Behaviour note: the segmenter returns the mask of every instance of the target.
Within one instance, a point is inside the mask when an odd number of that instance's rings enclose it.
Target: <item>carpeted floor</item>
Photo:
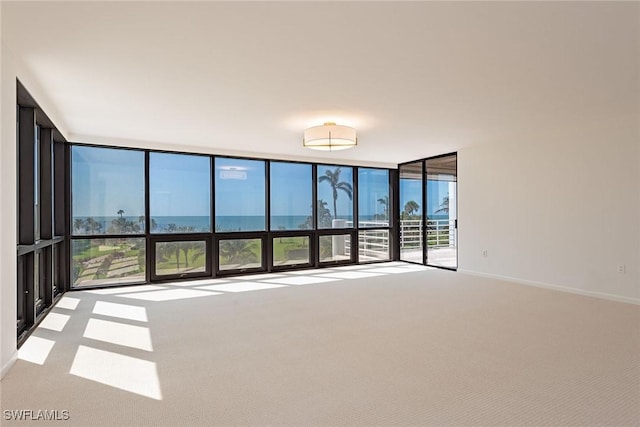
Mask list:
[[[640,307],[631,305],[398,263],[382,264],[176,284],[67,293],[23,347],[18,361],[1,383],[2,426],[227,426],[231,425],[318,426],[456,425],[471,426],[640,426]],[[48,422],[37,417],[68,418]]]

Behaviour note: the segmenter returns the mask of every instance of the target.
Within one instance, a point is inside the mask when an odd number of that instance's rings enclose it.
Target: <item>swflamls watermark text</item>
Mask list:
[[[15,410],[3,410],[3,419],[7,421],[65,421],[70,419],[70,411],[65,409],[61,410],[51,410],[47,409],[43,410],[25,409],[19,409]]]

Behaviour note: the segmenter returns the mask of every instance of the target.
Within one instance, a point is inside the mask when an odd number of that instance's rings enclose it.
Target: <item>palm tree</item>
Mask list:
[[[224,240],[220,242],[219,249],[220,255],[225,259],[228,264],[242,264],[257,261],[257,256],[251,249],[252,242],[242,239],[235,239],[233,240]]]
[[[449,195],[448,195],[443,198],[439,209],[434,212],[434,213],[438,213],[442,212],[448,214],[449,212]]]
[[[340,180],[341,167],[336,167],[335,171],[327,170],[325,171],[325,175],[319,177],[317,182],[327,182],[331,185],[333,193],[333,209],[334,219],[337,219],[337,206],[338,190],[343,191],[352,201],[352,194],[353,190],[351,184]]]
[[[316,215],[317,215],[318,228],[330,228],[332,219],[330,210],[327,207],[327,202],[319,198],[317,201]],[[303,224],[299,224],[298,228],[303,229],[314,229],[313,216],[308,216]],[[310,207],[313,208],[313,206]]]
[[[321,228],[327,228],[331,226],[331,221],[332,219],[330,211],[327,207],[327,202],[321,199],[318,199],[317,204],[317,210],[318,226]],[[312,228],[314,227],[309,227]]]
[[[91,234],[95,234],[99,233],[102,227],[102,224],[98,222],[91,217],[89,217],[85,220],[85,224],[84,226],[87,233]]]
[[[380,219],[388,219],[389,217],[389,196],[387,195],[386,194],[384,198],[380,198],[376,201],[383,206],[383,218]]]
[[[200,241],[196,241],[192,242],[181,242],[180,247],[184,254],[185,262],[185,268],[189,268],[189,254],[191,251],[191,259],[192,263],[195,263],[198,257],[204,255],[203,248]]]
[[[411,216],[413,213],[418,211],[420,207],[415,201],[411,200],[405,204],[405,205],[403,213],[407,216]]]
[[[84,220],[81,218],[76,218],[73,222],[73,228],[75,232],[80,232],[84,227],[85,229],[85,220]]]
[[[120,209],[117,212],[117,214],[121,217],[119,218],[123,218],[123,214],[125,213],[124,210]]]
[[[179,243],[175,242],[163,242],[163,253],[162,255],[164,259],[170,259],[175,254],[176,266],[176,270],[180,270],[180,252],[181,248]]]

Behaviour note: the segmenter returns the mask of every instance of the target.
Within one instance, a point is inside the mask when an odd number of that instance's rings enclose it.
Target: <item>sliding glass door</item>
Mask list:
[[[457,268],[457,155],[453,154],[425,160],[425,194],[427,223],[425,236],[426,246],[426,258],[424,262],[428,265],[453,269]]]
[[[400,189],[399,201],[400,221],[400,259],[404,261],[423,263],[424,259],[423,237],[424,233],[423,228],[423,195],[424,191],[423,187],[423,162],[419,161],[411,163],[400,165],[399,169]]]
[[[400,259],[404,261],[413,262],[441,268],[457,269],[457,154],[454,153],[420,160],[399,165]]]

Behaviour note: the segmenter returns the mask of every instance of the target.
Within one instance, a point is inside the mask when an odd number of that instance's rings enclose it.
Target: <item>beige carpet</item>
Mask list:
[[[640,307],[464,275],[459,273],[394,264],[239,278],[229,280],[67,294],[23,348],[20,359],[1,383],[2,426],[52,425],[77,426],[224,426],[228,425],[355,426],[417,425],[508,426],[640,426]],[[20,410],[33,410],[32,417],[69,414],[69,421],[8,421]]]

